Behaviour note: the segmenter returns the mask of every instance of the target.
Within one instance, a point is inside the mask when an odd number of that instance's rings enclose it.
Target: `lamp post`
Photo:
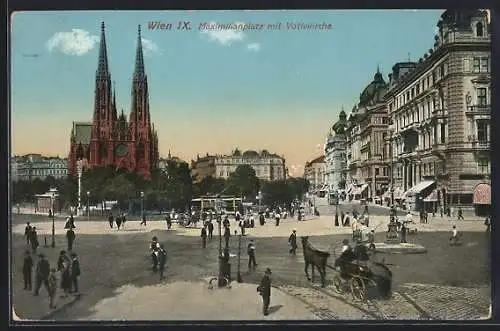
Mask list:
[[[51,247],[54,248],[55,248],[55,219],[54,206],[55,194],[56,193],[52,192],[51,196],[51,200],[52,218],[52,240]]]
[[[389,142],[390,140],[390,154],[391,162],[390,171],[391,171],[390,176],[390,180],[391,198],[391,206],[394,206],[394,183],[393,179],[394,175],[394,159],[393,161],[394,155],[394,150],[392,133],[393,131],[393,122],[391,119],[390,123],[389,123],[391,127],[390,134]]]
[[[261,209],[261,203],[262,197],[262,193],[259,189],[257,197],[258,201],[258,212],[260,215]]]
[[[142,191],[140,192],[141,202],[141,221],[145,220],[144,219],[144,192]]]
[[[335,204],[335,225],[340,225],[339,222],[339,216],[338,211],[339,199],[338,192],[336,197]]]
[[[89,222],[90,220],[90,191],[88,191],[86,192],[87,196],[87,215]]]
[[[221,215],[219,211],[218,204],[218,200],[217,198],[215,206],[216,210],[216,215],[218,226],[219,237],[218,254],[218,287],[223,287],[227,284],[225,284],[223,268],[222,261],[222,220]]]
[[[241,274],[241,246],[242,238],[242,234],[240,231],[238,238],[238,254],[237,273],[237,281],[238,283],[242,283],[243,282]],[[237,232],[235,229],[235,234],[237,234]]]

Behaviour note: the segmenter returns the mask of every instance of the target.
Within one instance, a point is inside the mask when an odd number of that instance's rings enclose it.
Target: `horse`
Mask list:
[[[327,262],[330,255],[330,253],[323,251],[319,250],[312,246],[308,239],[308,236],[302,236],[301,239],[303,247],[303,252],[305,265],[305,269],[306,276],[309,281],[314,281],[314,268],[316,267],[319,272],[321,277],[322,287],[325,287],[326,269]],[[309,265],[312,265],[312,279],[309,275],[308,271]]]

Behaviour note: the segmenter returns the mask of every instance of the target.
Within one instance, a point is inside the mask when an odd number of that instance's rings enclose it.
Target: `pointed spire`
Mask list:
[[[171,159],[171,153],[170,148],[168,154],[168,159]]]
[[[114,79],[113,82],[113,104],[116,108],[116,95],[115,84],[116,86]]]
[[[377,73],[380,73],[380,66],[381,65],[377,64]]]
[[[105,26],[103,21],[101,24],[101,36],[100,43],[99,56],[97,74],[99,76],[106,76],[109,74],[108,67],[107,49],[106,45],[105,32]]]
[[[144,62],[142,44],[141,30],[141,26],[139,24],[138,26],[138,36],[137,40],[136,57],[134,76],[137,75],[144,75]]]

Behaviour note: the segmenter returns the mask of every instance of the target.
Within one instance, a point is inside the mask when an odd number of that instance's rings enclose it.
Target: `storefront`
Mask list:
[[[491,186],[486,183],[482,183],[475,186],[473,193],[473,203],[475,211],[476,216],[486,216],[490,214],[491,202]]]

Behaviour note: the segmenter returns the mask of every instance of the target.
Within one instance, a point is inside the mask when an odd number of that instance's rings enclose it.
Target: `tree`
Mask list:
[[[262,184],[263,204],[271,206],[282,205],[290,205],[294,198],[295,194],[290,187],[288,182],[285,179],[280,181],[267,181]]]
[[[198,188],[199,195],[210,195],[217,194],[221,192],[225,189],[226,185],[226,181],[222,178],[215,178],[211,176],[208,176],[204,178],[198,183],[196,185]]]
[[[297,178],[291,177],[286,180],[290,189],[293,193],[295,199],[301,199],[303,196],[308,190],[310,185],[309,181],[303,178]]]
[[[259,180],[256,175],[255,170],[249,165],[244,164],[238,166],[228,179],[227,184],[228,188],[226,192],[230,194],[238,196],[240,195],[250,197],[252,197],[256,195],[259,189]]]

